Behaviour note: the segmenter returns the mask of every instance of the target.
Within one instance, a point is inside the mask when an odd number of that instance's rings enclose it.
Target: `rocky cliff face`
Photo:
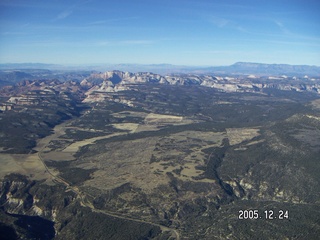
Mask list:
[[[3,179],[0,184],[1,188],[0,203],[3,208],[9,213],[16,214],[23,214],[31,216],[39,216],[54,221],[56,217],[57,213],[73,202],[76,196],[73,192],[65,192],[65,187],[58,185],[49,185],[39,182],[27,179],[24,175],[12,174]]]
[[[136,73],[136,74],[118,71],[112,71],[99,74],[94,74],[84,80],[79,84],[82,86],[87,87],[85,102],[94,102],[108,100],[112,99],[108,93],[113,93],[130,90],[135,90],[134,85],[139,84],[156,83],[160,84],[194,86],[201,86],[213,88],[223,92],[262,92],[266,89],[274,89],[288,91],[320,93],[320,79],[313,79],[303,78],[299,79],[295,77],[290,78],[286,76],[274,77],[259,77],[251,75],[250,76],[230,77],[223,77],[187,74],[162,76],[158,74],[148,73]]]
[[[83,204],[76,194],[63,186],[51,183],[49,186],[44,182],[35,181],[31,180],[24,176],[16,174],[12,174],[5,177],[0,184],[0,238],[3,239],[151,239],[167,239],[170,233],[161,231],[160,227],[146,223],[116,218],[106,214],[95,212],[88,207],[83,206]]]
[[[30,235],[26,237],[43,237],[50,232],[50,236],[45,237],[46,240],[52,238],[61,226],[58,216],[60,212],[75,201],[75,194],[72,192],[66,192],[65,187],[58,185],[48,185],[41,182],[30,180],[24,176],[16,174],[12,174],[5,177],[0,184],[0,200],[1,210],[0,214],[1,222],[7,224],[9,228],[13,229],[17,236],[23,236],[27,233]],[[34,225],[32,224],[38,225],[34,231],[29,227]],[[39,225],[43,225],[44,229],[39,229]]]

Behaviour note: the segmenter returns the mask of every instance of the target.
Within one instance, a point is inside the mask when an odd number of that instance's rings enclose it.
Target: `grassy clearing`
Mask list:
[[[152,121],[159,122],[157,121],[172,122],[178,122],[182,121],[183,117],[181,116],[177,116],[169,115],[157,114],[151,113],[146,116],[145,121],[150,122],[154,122]]]
[[[320,99],[319,99],[312,101],[311,104],[314,109],[320,110]]]
[[[112,133],[114,134],[109,134],[105,136],[96,137],[75,142],[66,147],[62,152],[68,153],[67,152],[71,153],[75,153],[82,147],[87,145],[94,144],[94,142],[100,140],[110,138],[112,137],[127,134],[125,133]]]
[[[156,142],[156,138],[144,138],[131,141],[117,142],[109,143],[104,146],[106,152],[95,156],[93,158],[96,162],[96,166],[99,170],[92,175],[93,179],[86,181],[84,186],[93,186],[102,189],[112,189],[117,186],[130,182],[134,185],[147,191],[154,188],[159,184],[169,182],[163,177],[154,175],[152,171],[150,171],[150,159]],[[90,164],[90,159],[84,159],[83,161]]]
[[[11,173],[17,173],[31,177],[33,179],[40,180],[50,178],[50,176],[46,171],[45,167],[44,166],[40,160],[37,154],[0,154],[0,166],[1,164],[0,173],[0,178],[2,178],[6,175],[10,174]]]
[[[236,145],[241,143],[244,141],[250,140],[260,135],[259,132],[259,128],[228,128],[226,129],[229,140],[230,145]]]
[[[113,127],[117,129],[128,131],[132,133],[133,133],[138,129],[139,125],[140,124],[132,123],[119,123],[117,124],[112,124]]]

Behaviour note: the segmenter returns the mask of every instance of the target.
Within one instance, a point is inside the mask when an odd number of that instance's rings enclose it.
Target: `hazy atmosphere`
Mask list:
[[[11,63],[34,62],[62,64],[133,63],[146,64],[155,64],[166,63],[184,65],[228,65],[238,61],[297,64],[320,65],[320,1],[311,0],[281,0],[257,1],[249,0],[239,1],[179,0],[175,1],[161,0],[137,0],[99,1],[95,0],[77,1],[1,0],[0,5],[0,63]]]

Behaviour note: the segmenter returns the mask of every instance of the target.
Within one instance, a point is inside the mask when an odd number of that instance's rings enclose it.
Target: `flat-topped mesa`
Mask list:
[[[142,72],[134,73],[118,71],[108,71],[104,73],[97,73],[93,74],[81,82],[81,86],[88,87],[89,91],[85,94],[87,95],[94,91],[105,92],[115,92],[129,89],[130,85],[152,83],[175,85],[200,85],[206,87],[216,88],[220,91],[233,92],[255,92],[260,91],[264,88],[275,88],[281,90],[308,91],[319,93],[320,91],[318,87],[317,81],[308,81],[305,79],[299,79],[292,77],[285,76],[277,77],[262,77],[251,75],[239,77],[234,76],[230,77],[211,76],[191,74],[184,74],[168,75],[164,76],[148,72]]]
[[[109,71],[102,73],[95,73],[91,75],[87,78],[82,81],[81,85],[85,86],[86,85],[90,85],[90,83],[100,84],[104,81],[109,81],[113,83],[114,84],[132,84],[153,82],[160,83],[167,83],[166,78],[158,74],[154,74],[149,72],[143,72],[135,73],[125,72],[114,70],[116,71]]]

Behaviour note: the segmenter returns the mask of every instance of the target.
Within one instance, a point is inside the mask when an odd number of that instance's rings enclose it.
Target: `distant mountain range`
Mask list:
[[[320,75],[320,66],[299,65],[279,64],[268,64],[258,63],[242,62],[238,62],[229,66],[207,68],[208,71],[225,73],[234,74],[248,74],[271,75],[311,75],[316,76]]]
[[[31,63],[0,64],[0,70],[14,70],[37,69],[62,70],[86,70],[109,71],[116,70],[134,72],[151,72],[161,74],[183,73],[204,74],[208,74],[213,75],[217,74],[221,75],[246,75],[253,74],[266,76],[277,75],[302,76],[306,75],[313,76],[320,76],[320,66],[300,65],[278,64],[269,64],[245,62],[238,62],[229,66],[215,66],[209,67],[176,65],[166,64],[100,64],[88,66],[80,65],[61,65],[53,64]]]

